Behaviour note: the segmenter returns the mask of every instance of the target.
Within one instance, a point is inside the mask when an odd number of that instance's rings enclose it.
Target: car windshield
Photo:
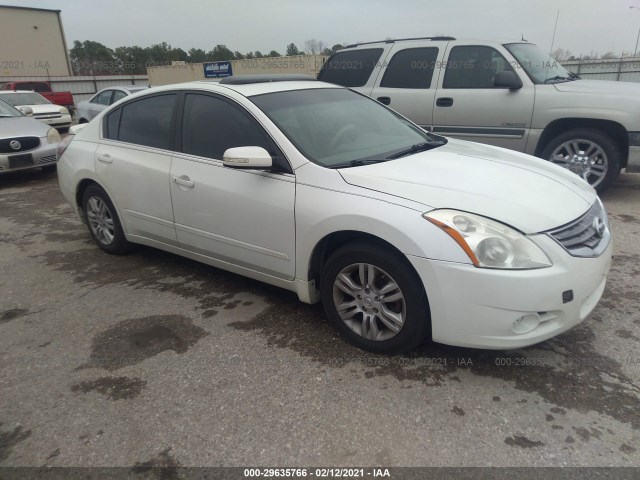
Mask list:
[[[515,58],[531,79],[535,84],[556,83],[570,81],[576,79],[576,75],[568,71],[556,60],[543,52],[536,46],[532,44],[520,43],[513,43],[504,45]]]
[[[303,154],[313,162],[329,168],[353,162],[353,166],[360,161],[387,161],[394,154],[428,142],[436,142],[443,139],[429,134],[375,101],[347,89],[327,88],[289,91],[252,96],[251,100],[268,116]]]
[[[21,112],[6,102],[0,99],[0,118],[20,117],[24,115]]]
[[[2,99],[15,106],[30,105],[43,105],[50,104],[50,102],[40,95],[34,92],[17,92],[15,93],[10,93],[2,94]]]

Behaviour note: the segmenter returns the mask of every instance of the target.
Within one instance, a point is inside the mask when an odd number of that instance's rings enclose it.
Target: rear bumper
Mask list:
[[[604,291],[607,273],[610,267],[613,247],[611,241],[601,257],[594,258],[573,258],[552,240],[544,235],[539,235],[536,241],[552,257],[553,267],[534,270],[513,271],[476,268],[472,265],[432,260],[419,257],[408,257],[423,281],[429,300],[431,312],[432,336],[434,341],[451,345],[477,348],[500,349],[518,348],[538,343],[564,332],[583,321],[596,306]],[[563,303],[563,292],[573,291],[573,300]]]

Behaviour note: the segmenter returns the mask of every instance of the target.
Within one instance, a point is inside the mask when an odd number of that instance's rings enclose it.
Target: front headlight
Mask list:
[[[465,252],[476,267],[503,269],[532,269],[552,266],[552,262],[540,248],[523,234],[504,224],[478,215],[460,211],[443,209],[425,213],[423,217],[439,227],[455,240]]]
[[[50,128],[47,133],[47,142],[48,144],[57,143],[60,141],[60,135],[56,129],[54,128]]]
[[[59,113],[66,115],[70,113],[69,112],[67,108],[63,107],[62,106],[59,110]]]

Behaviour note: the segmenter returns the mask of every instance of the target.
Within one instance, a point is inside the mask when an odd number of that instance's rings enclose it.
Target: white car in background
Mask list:
[[[39,94],[33,91],[9,90],[0,90],[0,98],[8,103],[21,110],[31,109],[33,118],[39,121],[57,129],[62,132],[67,132],[71,124],[72,118],[67,108],[53,104]]]
[[[125,97],[149,88],[148,86],[138,85],[132,85],[128,86],[116,86],[103,89],[97,92],[93,97],[88,100],[79,102],[77,106],[77,115],[78,123],[87,123],[107,107]]]
[[[606,213],[594,189],[573,173],[547,161],[500,148],[444,138],[427,132],[375,100],[339,86],[293,76],[230,77],[218,83],[203,81],[155,88],[113,106],[61,142],[58,175],[61,190],[104,252],[124,253],[135,243],[152,246],[296,292],[302,302],[322,302],[329,320],[356,345],[377,352],[397,352],[413,348],[429,337],[438,342],[460,346],[504,349],[530,345],[562,333],[587,318],[603,294],[613,248]]]

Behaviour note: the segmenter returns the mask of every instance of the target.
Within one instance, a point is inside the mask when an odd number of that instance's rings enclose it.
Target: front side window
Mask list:
[[[457,46],[452,49],[450,53],[446,68],[443,88],[474,89],[487,89],[494,88],[494,78],[497,73],[505,71],[513,72],[513,69],[506,59],[496,50],[492,47],[480,46]]]
[[[365,85],[374,69],[382,54],[383,49],[377,48],[375,49],[362,49],[343,52],[338,52],[329,58],[318,75],[318,80],[325,82],[332,83],[348,87],[360,87]]]
[[[184,153],[213,159],[222,160],[224,152],[230,148],[244,146],[260,146],[274,156],[273,147],[263,129],[245,112],[239,107],[230,102],[214,96],[202,94],[187,94],[185,99],[182,134],[182,149]]]
[[[165,94],[144,98],[124,105],[108,115],[106,126],[106,138],[156,148],[168,149],[172,147],[171,125],[176,98],[176,94]]]
[[[114,103],[127,96],[125,93],[119,90],[114,90],[113,93],[113,97],[110,103]]]
[[[426,89],[430,88],[433,75],[438,54],[438,48],[431,47],[429,48],[414,48],[402,50],[396,53],[392,58],[386,70],[380,86],[382,87],[395,88]]]
[[[91,101],[91,103],[99,104],[107,106],[110,104],[110,100],[112,92],[112,90],[106,90],[96,95]]]
[[[342,164],[361,160],[382,161],[392,160],[397,153],[422,143],[441,140],[409,122],[375,100],[347,89],[337,88],[321,88],[273,93],[253,96],[251,100],[271,119],[305,157],[318,164],[330,168]]]

